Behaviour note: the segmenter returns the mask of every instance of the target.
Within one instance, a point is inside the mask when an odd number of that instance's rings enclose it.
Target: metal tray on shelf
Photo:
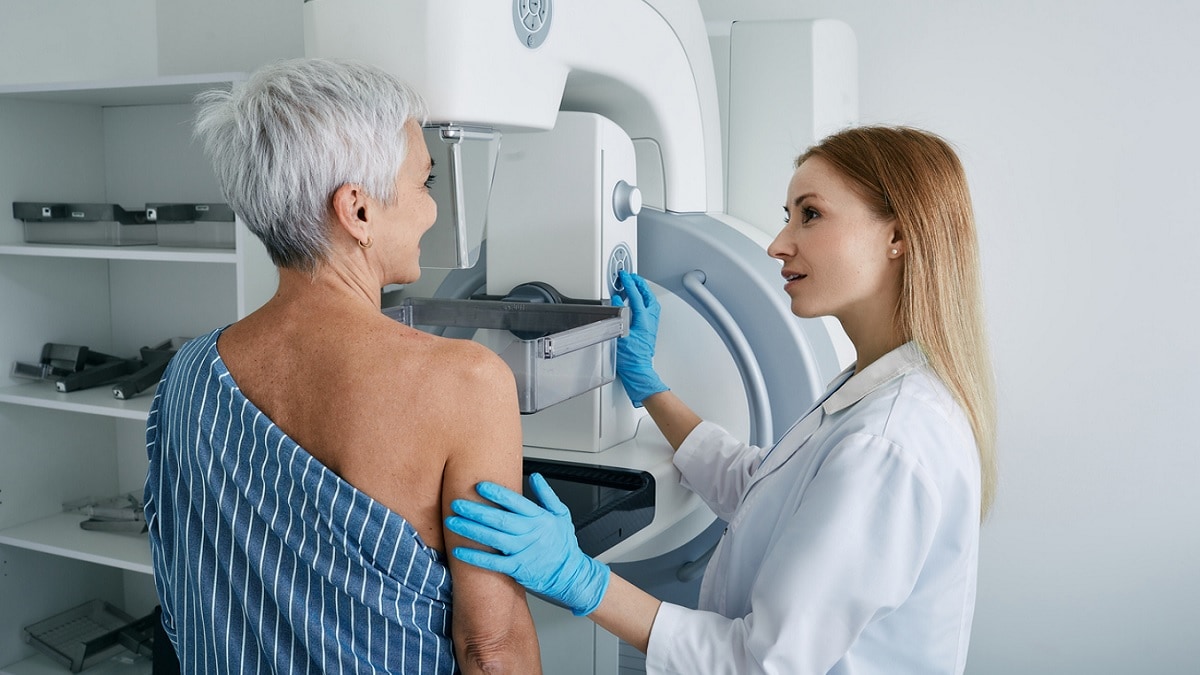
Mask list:
[[[24,238],[27,243],[115,246],[156,244],[157,240],[155,224],[147,221],[145,211],[132,211],[115,204],[83,203],[13,202],[13,216],[24,222]]]
[[[94,600],[28,626],[24,630],[26,641],[74,673],[114,656],[128,648],[121,641],[121,631],[135,623],[134,618],[110,604],[101,600]]]
[[[165,204],[147,204],[146,212],[147,220],[157,224],[157,242],[159,246],[235,249],[235,214],[226,203],[203,203]]]

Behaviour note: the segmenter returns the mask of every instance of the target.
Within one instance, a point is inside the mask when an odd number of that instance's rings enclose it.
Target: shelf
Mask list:
[[[53,383],[47,382],[31,381],[25,383],[0,387],[0,403],[6,403],[143,421],[147,420],[153,397],[153,390],[144,392],[129,400],[119,400],[113,396],[111,387],[103,386],[66,393],[61,393],[55,390]]]
[[[83,515],[71,513],[60,513],[24,524],[0,530],[0,544],[8,545],[152,575],[152,565],[148,539],[145,535],[136,535],[90,531],[81,529],[78,524],[87,518]]]
[[[8,318],[0,332],[0,351],[9,359],[28,358],[30,345],[72,336],[123,357],[147,335],[176,336],[235,321],[244,306],[253,309],[274,290],[274,267],[254,237],[245,249],[24,243],[21,220],[10,217],[12,201],[56,195],[87,201],[140,204],[151,197],[183,203],[221,201],[218,182],[192,134],[196,94],[213,89],[231,90],[247,80],[241,72],[76,82],[0,84],[0,137],[6,151],[0,162],[0,210],[0,266],[9,272],[0,283],[0,307]],[[6,377],[0,373],[0,440],[13,441],[0,444],[0,483],[17,481],[22,489],[12,494],[4,483],[0,546],[9,558],[0,594],[0,675],[46,675],[69,672],[65,668],[17,641],[30,612],[45,615],[91,598],[98,588],[138,606],[153,597],[153,562],[147,534],[84,531],[82,514],[59,512],[54,495],[116,494],[145,480],[144,429],[154,395],[151,389],[125,402],[113,397],[110,385],[60,394],[51,382]],[[150,673],[149,664],[105,662],[87,669],[87,674]],[[118,577],[123,588],[107,588]]]
[[[196,94],[206,90],[221,87],[228,88],[231,84],[245,80],[245,73],[218,73],[214,74],[167,76],[127,80],[23,84],[0,86],[0,97],[59,103],[86,104],[104,106],[128,106],[191,103]]]
[[[152,671],[152,660],[143,656],[136,656],[129,651],[106,662],[99,663],[82,671],[88,675],[150,675]],[[70,672],[67,668],[41,653],[27,659],[5,666],[0,666],[0,675],[62,675]],[[129,663],[123,663],[122,659],[128,659]]]
[[[17,243],[13,244],[0,245],[0,255],[38,256],[44,257],[102,259],[115,260],[135,260],[175,262],[222,263],[233,264],[237,263],[237,252],[231,249],[173,248],[154,245],[132,246],[85,246]]]

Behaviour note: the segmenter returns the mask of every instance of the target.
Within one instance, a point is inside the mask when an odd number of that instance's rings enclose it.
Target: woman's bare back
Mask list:
[[[438,338],[398,324],[380,313],[364,312],[355,307],[268,307],[225,330],[217,346],[227,367],[244,394],[291,438],[339,476],[410,522],[430,547],[445,552],[442,524],[443,472],[465,435],[479,430],[469,428],[470,411],[461,407],[471,395],[461,396],[477,359],[487,356],[470,344]]]

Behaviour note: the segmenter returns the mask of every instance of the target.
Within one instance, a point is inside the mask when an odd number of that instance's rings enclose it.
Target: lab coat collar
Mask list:
[[[924,365],[927,361],[925,356],[915,342],[910,341],[889,352],[868,366],[861,372],[855,373],[824,401],[822,408],[826,414],[833,414],[852,405],[896,378]],[[855,370],[857,364],[852,364],[842,375]]]

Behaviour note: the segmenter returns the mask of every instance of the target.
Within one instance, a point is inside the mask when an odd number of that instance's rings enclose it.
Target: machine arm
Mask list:
[[[699,5],[685,0],[488,0],[308,0],[304,6],[305,46],[307,56],[359,59],[380,66],[415,86],[428,101],[431,121],[487,126],[504,130],[547,130],[554,127],[560,109],[587,110],[610,118],[635,139],[649,139],[663,172],[663,200],[667,211],[689,213],[724,210],[719,110],[711,54]],[[534,8],[538,13],[538,41],[532,41],[520,22]]]

